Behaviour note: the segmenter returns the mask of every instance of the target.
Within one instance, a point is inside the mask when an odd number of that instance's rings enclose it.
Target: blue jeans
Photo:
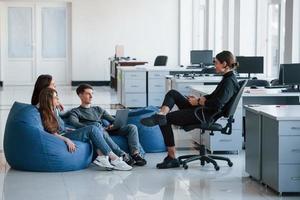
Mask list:
[[[138,130],[136,126],[132,124],[129,124],[117,130],[107,132],[111,135],[116,135],[125,136],[127,137],[129,149],[131,154],[132,154],[136,151],[137,151],[142,154],[145,152],[141,152],[141,146],[139,142]]]
[[[108,155],[110,152],[114,152],[116,155],[121,156],[125,154],[125,152],[120,149],[118,145],[113,142],[113,141],[106,132],[98,127],[93,125],[90,125],[85,127],[77,129],[76,130],[67,132],[64,136],[72,140],[75,140],[85,142],[91,142],[94,147],[95,148],[101,151],[104,155]]]

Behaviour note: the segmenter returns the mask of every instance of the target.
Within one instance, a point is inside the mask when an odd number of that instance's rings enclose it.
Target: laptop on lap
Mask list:
[[[117,130],[127,125],[129,110],[130,109],[121,109],[116,111],[115,122],[114,120],[113,127],[108,131],[112,131]]]

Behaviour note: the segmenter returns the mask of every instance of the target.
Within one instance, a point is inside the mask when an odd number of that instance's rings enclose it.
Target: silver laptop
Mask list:
[[[127,125],[128,117],[129,109],[121,109],[116,111],[115,121],[114,121],[112,129],[109,130],[111,131],[117,130]]]

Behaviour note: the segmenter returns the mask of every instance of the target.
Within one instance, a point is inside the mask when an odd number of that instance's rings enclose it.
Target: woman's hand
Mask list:
[[[198,98],[197,98],[194,96],[188,96],[187,98],[189,102],[192,106],[197,106],[198,104]]]
[[[63,104],[62,105],[59,101],[59,105],[57,107],[60,111],[64,111],[64,107]]]
[[[72,153],[76,151],[76,146],[70,139],[66,139],[65,142],[68,147],[68,151]]]
[[[198,100],[198,104],[202,106],[204,106],[206,101],[206,98],[204,97],[200,97]]]

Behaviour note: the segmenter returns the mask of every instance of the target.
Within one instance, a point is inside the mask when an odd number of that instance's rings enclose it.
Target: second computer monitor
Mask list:
[[[263,64],[264,62],[264,58],[262,57],[254,56],[248,57],[250,56],[237,56],[236,59],[239,64],[239,65],[237,68],[237,72],[240,73],[249,73],[247,74],[254,73],[263,73],[264,68]]]
[[[292,64],[281,64],[280,68],[283,69],[283,74],[282,81],[284,85],[300,85],[300,75],[299,77],[300,69],[300,63],[296,63]]]
[[[199,64],[199,65],[201,64],[208,65],[212,64],[213,58],[213,51],[211,50],[192,50],[190,53],[190,60],[191,64]]]

